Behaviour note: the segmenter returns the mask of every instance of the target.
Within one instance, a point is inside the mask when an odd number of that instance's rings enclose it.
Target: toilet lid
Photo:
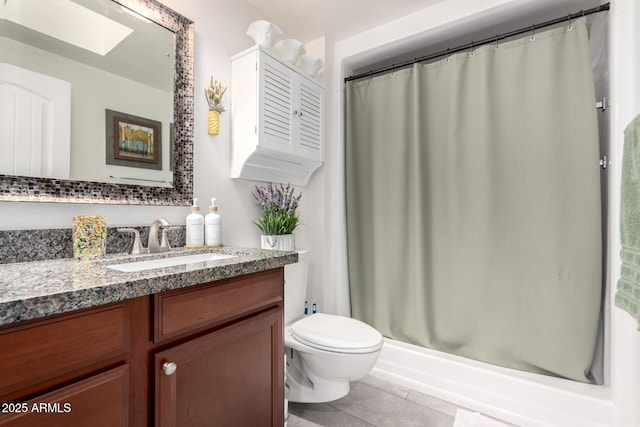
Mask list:
[[[346,353],[364,353],[376,351],[382,346],[383,337],[376,329],[360,321],[346,317],[320,313],[310,315],[296,322],[288,328],[293,338],[311,347],[323,350]]]

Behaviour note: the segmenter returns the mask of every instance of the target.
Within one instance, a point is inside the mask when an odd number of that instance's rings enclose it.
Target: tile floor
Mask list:
[[[352,384],[350,393],[343,398],[332,402],[316,404],[289,403],[290,414],[288,427],[312,427],[317,426],[336,427],[385,426],[402,427],[418,426],[423,427],[453,427],[455,416],[458,407],[453,404],[409,389],[372,376],[368,376]]]

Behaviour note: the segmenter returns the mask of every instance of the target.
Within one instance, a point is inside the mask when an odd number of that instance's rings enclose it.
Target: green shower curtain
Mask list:
[[[573,23],[572,28],[558,28],[496,46],[488,45],[443,60],[347,85],[346,168],[348,266],[353,316],[374,326],[387,337],[494,364],[586,382],[594,382],[589,373],[596,345],[601,299],[601,233],[598,135],[594,88],[585,19]]]

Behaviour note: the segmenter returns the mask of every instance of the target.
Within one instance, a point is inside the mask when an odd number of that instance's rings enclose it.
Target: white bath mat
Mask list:
[[[456,414],[454,425],[453,427],[511,427],[509,425],[488,417],[476,412],[470,412],[470,411],[458,408]]]

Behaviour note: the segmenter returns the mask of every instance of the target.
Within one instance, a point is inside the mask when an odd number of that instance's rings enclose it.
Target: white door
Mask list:
[[[71,88],[70,83],[12,65],[1,63],[0,68],[0,174],[51,178],[68,179],[70,172],[70,122]]]

